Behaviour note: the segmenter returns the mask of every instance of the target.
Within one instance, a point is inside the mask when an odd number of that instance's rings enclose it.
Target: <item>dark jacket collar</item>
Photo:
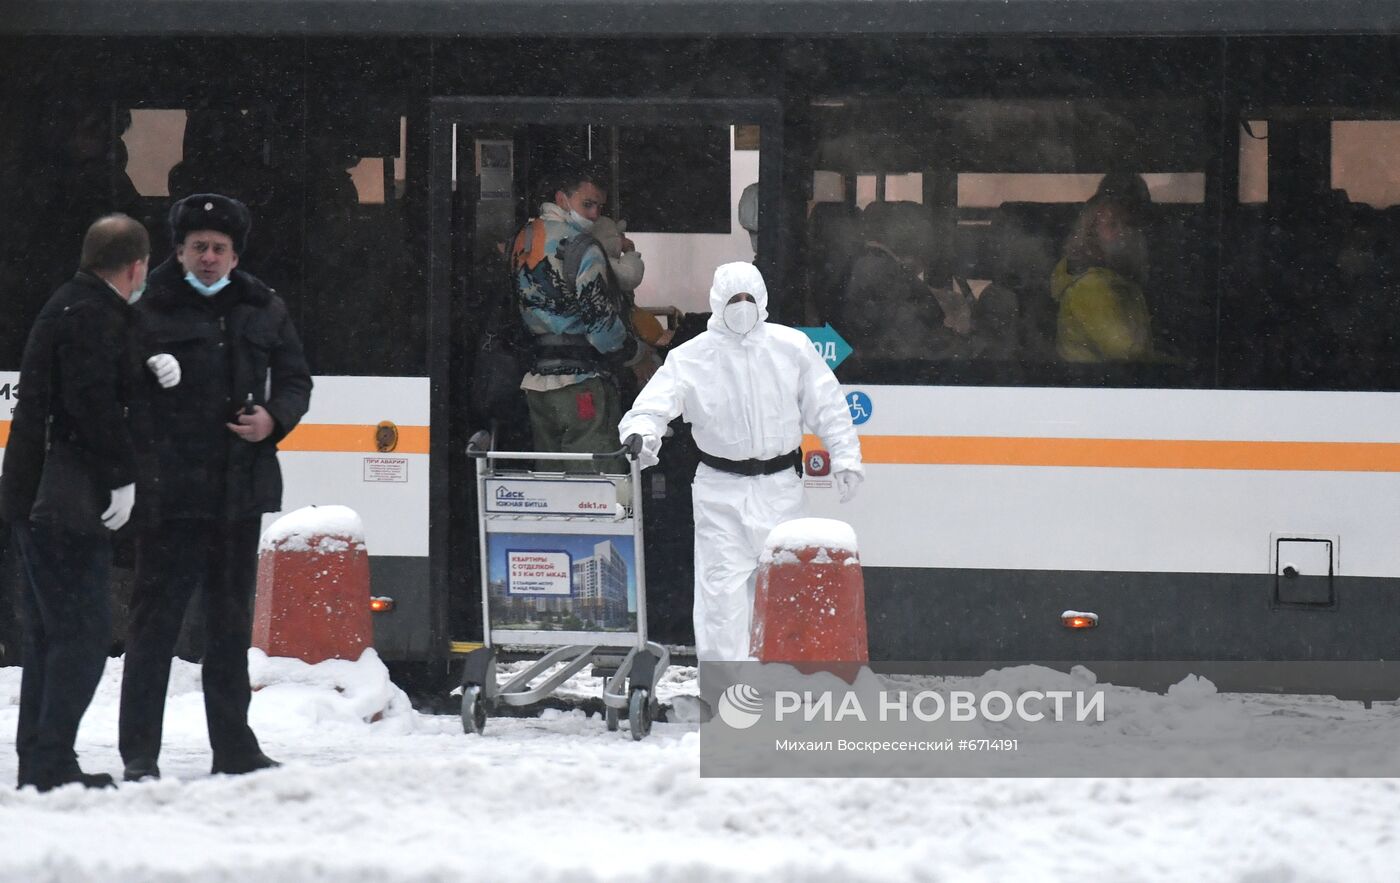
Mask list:
[[[185,270],[173,255],[151,272],[148,278],[148,291],[140,303],[149,303],[152,308],[170,310],[183,303],[201,302],[205,299],[184,280]],[[237,295],[239,303],[247,303],[254,306],[264,306],[270,301],[274,291],[252,274],[236,269],[231,274],[230,289]]]
[[[73,282],[87,289],[91,290],[92,294],[98,296],[105,295],[124,307],[129,306],[128,302],[108,283],[97,275],[85,270],[78,270],[73,278]]]

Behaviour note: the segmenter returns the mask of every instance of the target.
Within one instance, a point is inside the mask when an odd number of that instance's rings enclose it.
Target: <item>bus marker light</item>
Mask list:
[[[1077,630],[1097,628],[1099,618],[1096,613],[1067,610],[1060,615],[1061,622],[1064,627]]]
[[[377,613],[388,612],[393,610],[395,605],[394,599],[386,596],[375,596],[370,599],[370,608],[372,612]]]
[[[395,450],[399,442],[399,434],[398,427],[392,421],[381,421],[376,427],[374,439],[376,450],[380,453],[387,453]]]

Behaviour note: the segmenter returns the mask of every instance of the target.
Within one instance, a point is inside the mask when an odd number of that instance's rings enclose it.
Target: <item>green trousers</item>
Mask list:
[[[551,391],[526,391],[535,450],[545,452],[604,453],[616,451],[621,447],[617,430],[622,415],[620,397],[617,387],[606,379],[594,377],[577,384]],[[629,471],[625,458],[615,458],[600,463],[539,460],[538,468],[547,471],[625,473]]]

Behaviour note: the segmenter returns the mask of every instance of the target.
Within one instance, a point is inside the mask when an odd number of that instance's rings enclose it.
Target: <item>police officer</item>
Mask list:
[[[283,301],[259,279],[237,268],[252,222],[244,204],[219,194],[195,194],[175,203],[168,218],[176,253],[150,274],[150,290],[137,308],[138,326],[147,351],[169,355],[180,364],[181,384],[156,393],[150,406],[155,437],[157,518],[139,534],[120,713],[119,744],[127,781],[158,777],[164,705],[173,651],[188,602],[195,590],[203,590],[203,691],[214,773],[243,773],[278,765],[264,754],[246,719],[251,694],[247,664],[261,515],[281,508],[282,485],[276,444],[294,428],[308,408],[312,383],[300,342]]]
[[[19,788],[32,785],[43,791],[74,782],[90,788],[113,786],[111,775],[83,773],[74,750],[78,726],[92,698],[104,668],[112,621],[109,591],[111,533],[126,524],[135,502],[136,456],[128,417],[131,394],[144,373],[133,361],[130,303],[141,295],[147,272],[150,239],[141,223],[116,213],[96,220],[85,233],[77,275],[54,291],[31,330],[22,358],[19,402],[15,409],[0,479],[0,512],[10,523],[24,573],[19,592],[22,627],[23,671],[16,741]]]

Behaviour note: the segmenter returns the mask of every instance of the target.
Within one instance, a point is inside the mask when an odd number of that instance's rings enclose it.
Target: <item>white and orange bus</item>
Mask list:
[[[701,314],[715,264],[754,258],[770,280],[774,319],[806,328],[833,362],[859,420],[869,477],[856,503],[839,508],[820,474],[807,476],[814,510],[851,521],[862,543],[872,656],[882,660],[1386,660],[1400,655],[1400,366],[1400,64],[1400,3],[1314,0],[1007,3],[777,0],[681,2],[219,2],[43,3],[0,22],[0,281],[5,303],[0,403],[11,401],[23,335],[44,297],[73,267],[82,227],[99,212],[122,209],[148,220],[164,257],[163,214],[171,199],[197,188],[229,192],[249,202],[256,223],[244,264],[288,299],[317,378],[311,412],[283,446],[287,506],[343,502],[365,519],[375,593],[396,599],[376,620],[376,641],[386,659],[441,664],[481,632],[473,472],[464,443],[487,422],[467,396],[482,317],[500,283],[494,251],[550,192],[550,170],[563,156],[587,156],[611,169],[609,212],[624,219],[648,265],[640,305]],[[1150,321],[1150,346],[1130,359],[1066,362],[1051,281],[1078,217],[1108,175],[1143,191],[1137,283]],[[692,447],[681,425],[662,465],[645,477],[651,633],[677,647],[689,644]],[[855,297],[852,277],[893,214],[931,231],[901,257],[927,281],[899,296]],[[923,320],[934,288],[957,291],[972,312],[957,346]],[[757,256],[736,215],[742,189],[760,184]],[[1096,613],[1097,628],[1070,628],[1062,612]],[[509,421],[497,426],[502,443],[529,437]]]

